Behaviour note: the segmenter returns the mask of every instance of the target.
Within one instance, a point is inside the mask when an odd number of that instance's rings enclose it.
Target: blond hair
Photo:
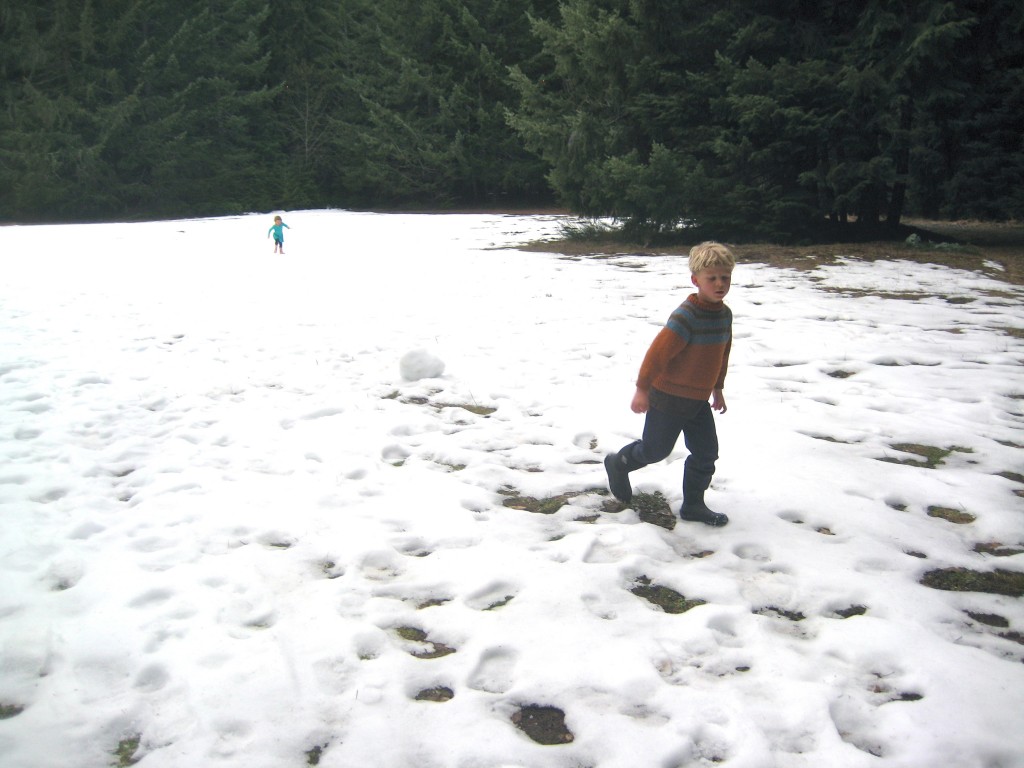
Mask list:
[[[689,254],[689,266],[691,273],[695,274],[710,267],[727,267],[731,269],[735,267],[735,257],[728,247],[718,242],[708,241],[693,247]]]

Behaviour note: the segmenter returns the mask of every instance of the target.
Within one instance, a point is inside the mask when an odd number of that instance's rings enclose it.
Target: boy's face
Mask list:
[[[721,303],[730,290],[731,282],[732,268],[724,266],[713,266],[692,274],[691,281],[698,290],[698,297],[702,300],[709,303]]]

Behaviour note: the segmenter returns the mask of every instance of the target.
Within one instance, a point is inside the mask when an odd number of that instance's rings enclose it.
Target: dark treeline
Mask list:
[[[828,226],[895,226],[903,216],[1021,218],[1024,210],[1024,6],[1017,0],[743,0],[177,0],[0,0],[3,111],[0,115],[0,220],[86,220],[222,214],[275,208],[513,206],[559,203],[585,215],[614,216],[645,237],[691,221],[733,237],[802,238]]]

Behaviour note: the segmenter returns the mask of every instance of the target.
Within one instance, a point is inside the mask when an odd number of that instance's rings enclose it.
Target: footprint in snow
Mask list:
[[[758,562],[767,562],[771,561],[771,552],[765,547],[756,543],[750,543],[746,544],[741,544],[734,547],[733,552],[736,556],[742,560]]]
[[[499,580],[492,582],[470,594],[465,600],[465,604],[472,609],[480,611],[488,611],[497,609],[506,605],[516,597],[519,591],[519,587],[509,582]]]
[[[471,689],[492,693],[505,693],[510,689],[513,683],[513,675],[518,659],[517,653],[510,649],[498,647],[490,649],[484,652],[468,678],[467,684]]]
[[[598,593],[589,593],[581,596],[581,600],[588,611],[595,616],[604,620],[613,620],[618,617],[618,613],[608,600],[602,595]]]
[[[590,564],[614,563],[619,561],[631,553],[625,543],[625,537],[622,532],[611,528],[597,531],[583,556],[583,562]]]
[[[170,681],[171,677],[166,667],[160,664],[150,664],[143,668],[136,677],[133,685],[136,689],[146,693],[154,693],[164,688]]]
[[[402,566],[398,559],[398,555],[393,551],[372,551],[365,554],[359,564],[360,571],[365,578],[371,581],[382,582],[392,581],[400,576],[403,572]]]

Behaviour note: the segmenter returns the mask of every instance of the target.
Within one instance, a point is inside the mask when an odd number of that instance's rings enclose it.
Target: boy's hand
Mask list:
[[[635,413],[646,413],[649,408],[649,395],[647,391],[637,388],[631,403],[631,410]]]
[[[724,414],[727,410],[727,406],[725,400],[723,391],[720,389],[714,389],[712,397],[712,409]]]

